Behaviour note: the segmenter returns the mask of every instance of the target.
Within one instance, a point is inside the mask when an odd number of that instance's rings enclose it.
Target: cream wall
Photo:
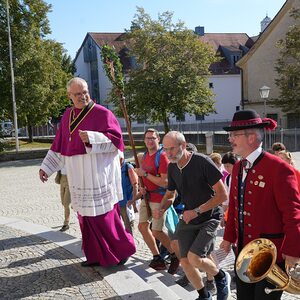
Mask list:
[[[215,95],[214,99],[215,103],[215,106],[217,114],[211,114],[204,119],[207,121],[219,120],[222,121],[227,120],[231,120],[237,106],[240,106],[241,98],[241,74],[236,74],[232,75],[228,74],[226,75],[214,75],[210,77],[209,82],[212,82],[214,86],[213,91]]]
[[[275,78],[277,77],[277,73],[275,70],[275,65],[279,55],[279,49],[275,46],[279,39],[284,39],[289,26],[295,22],[294,19],[289,16],[289,10],[292,6],[297,5],[299,6],[300,0],[291,0],[286,3],[285,7],[281,10],[257,42],[253,47],[245,58],[245,62],[241,62],[240,66],[243,70],[243,98],[248,101],[245,102],[245,108],[251,108],[256,110],[262,117],[264,114],[264,102],[261,98],[259,92],[259,88],[265,85],[271,88],[269,96],[269,99],[275,98],[279,96],[279,91],[275,83]],[[268,99],[266,104],[266,114],[278,113],[279,118],[283,119],[283,114],[280,109],[268,105]]]

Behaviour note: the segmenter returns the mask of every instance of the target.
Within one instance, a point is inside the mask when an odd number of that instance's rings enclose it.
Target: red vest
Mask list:
[[[276,245],[278,253],[277,258],[278,262],[282,261],[282,253],[295,257],[300,257],[300,197],[297,180],[292,166],[289,165],[279,158],[269,153],[264,153],[262,158],[258,158],[254,165],[248,172],[245,180],[244,197],[244,207],[242,214],[244,220],[243,247],[249,242],[257,238],[268,238]],[[236,244],[238,237],[238,175],[240,163],[234,165],[231,185],[228,218],[223,239]]]

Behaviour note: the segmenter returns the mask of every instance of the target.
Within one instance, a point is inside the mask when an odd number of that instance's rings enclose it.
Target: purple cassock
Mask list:
[[[120,212],[118,202],[116,198],[116,204],[112,205],[110,210],[102,214],[90,216],[81,214],[77,210],[82,236],[82,248],[89,264],[97,263],[105,267],[114,265],[134,254],[136,250],[132,235],[125,231],[123,224],[120,217]],[[87,154],[86,147],[90,147],[93,145],[85,145],[81,140],[79,136],[78,130],[88,131],[102,133],[112,142],[117,149],[123,151],[124,147],[121,129],[119,124],[113,113],[109,110],[95,103],[81,120],[79,116],[82,110],[73,107],[66,110],[61,120],[60,126],[50,150],[67,157]],[[82,176],[85,178],[84,170],[76,170],[76,176]],[[75,121],[76,123],[76,117],[78,122],[74,126],[70,128],[70,124]],[[74,174],[67,174],[68,178],[74,176]]]

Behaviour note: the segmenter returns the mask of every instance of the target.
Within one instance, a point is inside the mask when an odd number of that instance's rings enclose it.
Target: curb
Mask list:
[[[0,162],[12,161],[19,160],[33,159],[40,158],[44,158],[46,155],[49,149],[43,149],[33,150],[29,149],[31,150],[25,150],[19,151],[17,154],[14,150],[14,152],[10,152],[2,153],[0,155]]]

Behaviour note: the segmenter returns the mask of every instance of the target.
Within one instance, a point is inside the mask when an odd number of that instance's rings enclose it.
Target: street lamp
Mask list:
[[[11,38],[10,25],[9,5],[9,4],[8,0],[6,2],[7,26],[8,28],[9,53],[10,61],[11,72],[11,76],[12,94],[13,114],[14,118],[15,138],[16,149],[16,153],[20,152],[19,151],[18,131],[17,116],[17,112],[15,96],[15,82],[13,64],[12,44]]]
[[[271,87],[266,86],[262,86],[259,90],[260,96],[264,101],[264,118],[266,118],[266,101],[269,96],[270,88]],[[266,133],[265,131],[264,138],[264,144],[265,148],[267,147],[266,142]]]

